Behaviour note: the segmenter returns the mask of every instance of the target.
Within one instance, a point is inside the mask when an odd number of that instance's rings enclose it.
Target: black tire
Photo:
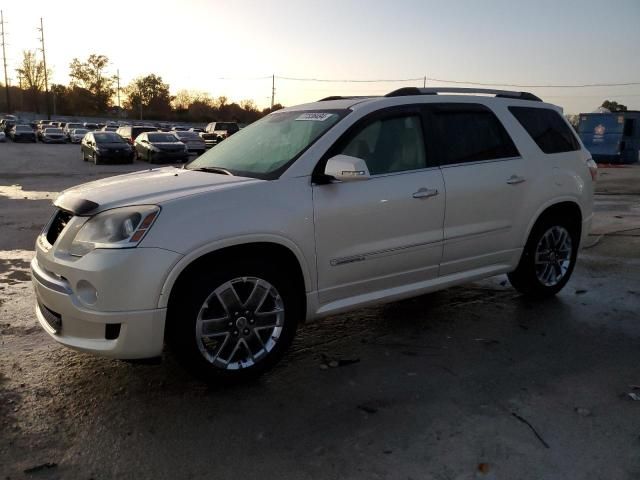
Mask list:
[[[81,148],[81,153],[82,159],[85,163],[87,160],[87,158],[84,151]]]
[[[508,274],[509,280],[513,287],[527,297],[536,298],[545,298],[557,294],[568,282],[575,267],[580,239],[580,225],[555,215],[549,215],[539,219],[532,230],[524,249],[518,266],[515,271]],[[539,247],[545,248],[544,237],[552,230],[559,233],[558,238],[563,231],[567,232],[571,246],[571,253],[555,253],[555,248],[549,255],[539,254],[545,262],[554,259],[556,264],[546,266],[553,270],[552,274],[558,275],[563,268],[561,264],[561,255],[565,255],[569,263],[561,277],[558,281],[545,284],[540,277],[544,277],[544,265],[536,264],[536,252]],[[563,252],[567,249],[558,249],[557,252]]]
[[[168,305],[166,339],[182,363],[199,377],[210,382],[235,383],[253,380],[272,368],[283,356],[294,338],[298,323],[304,316],[304,302],[301,294],[297,292],[286,272],[272,263],[262,260],[236,259],[231,263],[204,264],[195,268],[174,288]],[[254,279],[261,279],[274,287],[284,313],[281,320],[267,314],[268,322],[281,321],[280,330],[258,327],[259,318],[257,314],[244,312],[245,304],[240,307],[239,317],[229,310],[228,314],[212,293],[232,280],[236,281],[236,291],[241,302],[246,301]],[[219,358],[228,357],[227,367],[220,364],[223,360],[207,359],[201,349],[205,349],[211,357],[216,350],[210,351],[196,335],[198,317],[206,300],[210,303],[202,312],[217,311],[211,315],[224,317],[220,324],[226,339],[215,342],[214,349],[220,345]],[[248,349],[249,344],[265,347],[262,352],[256,352],[255,363],[236,369],[227,369],[235,358],[229,350],[240,344],[243,338]],[[279,308],[273,297],[266,295],[263,305],[255,310],[274,311]],[[256,343],[258,330],[247,331],[257,327],[262,333],[260,343]],[[267,351],[265,345],[273,341],[271,349]],[[244,350],[245,361],[249,361],[248,351]],[[238,349],[238,354],[244,353]]]

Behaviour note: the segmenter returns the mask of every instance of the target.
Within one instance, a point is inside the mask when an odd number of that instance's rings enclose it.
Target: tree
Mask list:
[[[618,104],[616,101],[612,101],[606,100],[602,103],[601,107],[609,109],[608,110],[612,112],[616,112],[627,111],[627,106],[622,104]]]
[[[171,103],[173,98],[170,94],[169,85],[163,82],[161,77],[154,74],[149,75],[135,79],[125,89],[127,100],[124,106],[135,114],[150,116],[156,118],[167,118],[172,110]]]
[[[27,93],[27,103],[35,111],[39,113],[39,105],[40,93],[44,91],[45,87],[45,73],[44,62],[37,59],[35,51],[24,50],[21,55],[23,55],[20,67],[16,69],[19,77],[21,86]],[[49,76],[52,74],[48,71]]]
[[[70,69],[71,87],[76,87],[89,91],[93,97],[92,111],[87,113],[105,113],[108,109],[110,105],[112,96],[116,93],[114,86],[115,80],[113,77],[107,76],[104,71],[109,63],[108,57],[104,55],[91,54],[85,62],[81,62],[75,57],[70,65]]]
[[[173,101],[173,105],[176,110],[188,110],[189,106],[193,103],[195,99],[193,94],[189,91],[184,89],[177,92],[175,96]]]

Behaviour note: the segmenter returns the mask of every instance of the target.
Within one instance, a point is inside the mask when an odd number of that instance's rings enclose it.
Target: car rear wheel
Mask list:
[[[271,265],[260,262],[241,261],[227,266],[218,264],[200,268],[190,274],[171,297],[168,314],[167,340],[174,348],[179,358],[195,373],[206,380],[228,382],[244,381],[256,378],[274,366],[282,357],[291,343],[296,331],[298,320],[303,316],[303,304],[285,273]]]
[[[516,270],[507,275],[511,284],[524,295],[536,298],[542,298],[552,296],[559,292],[568,282],[575,266],[580,238],[579,227],[557,216],[551,216],[542,219],[535,225],[526,244],[520,261]]]

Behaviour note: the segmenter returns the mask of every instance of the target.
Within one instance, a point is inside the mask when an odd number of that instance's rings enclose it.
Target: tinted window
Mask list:
[[[173,134],[165,133],[149,133],[148,135],[147,133],[148,140],[151,142],[178,142],[178,140]]]
[[[525,129],[544,153],[549,154],[579,150],[580,146],[571,129],[558,112],[545,108],[517,107],[508,107],[511,112]]]
[[[218,122],[215,126],[215,130],[220,131],[225,131],[234,132],[238,131],[238,128],[237,124],[233,123],[227,123]]]
[[[624,120],[624,128],[623,135],[626,136],[631,136],[633,135],[634,125],[634,119],[629,118]]]
[[[431,108],[431,128],[437,148],[438,158],[442,165],[517,157],[519,153],[505,129],[492,111],[482,105],[464,104],[453,104],[451,105],[439,105]]]
[[[31,132],[32,130],[29,126],[23,125],[18,125],[14,128],[16,128],[16,131],[20,131]]]
[[[97,143],[123,143],[122,137],[115,133],[111,132],[97,132],[93,134],[93,135]]]
[[[426,161],[422,131],[421,119],[416,115],[377,120],[367,125],[353,137],[342,151],[343,154],[363,159],[372,175],[426,168]]]

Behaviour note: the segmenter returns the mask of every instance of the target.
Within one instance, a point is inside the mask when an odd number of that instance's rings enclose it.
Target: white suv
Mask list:
[[[372,304],[397,300],[506,272],[513,286],[527,296],[542,297],[555,294],[569,281],[580,244],[590,227],[596,166],[558,109],[528,93],[487,90],[403,88],[382,97],[332,98],[275,112],[235,134],[183,168],[165,167],[99,180],[64,191],[54,202],[58,209],[37,240],[32,272],[37,296],[36,314],[43,328],[58,342],[82,351],[123,359],[159,356],[166,341],[189,366],[209,379],[236,380],[258,375],[274,365],[289,345],[300,322]]]

